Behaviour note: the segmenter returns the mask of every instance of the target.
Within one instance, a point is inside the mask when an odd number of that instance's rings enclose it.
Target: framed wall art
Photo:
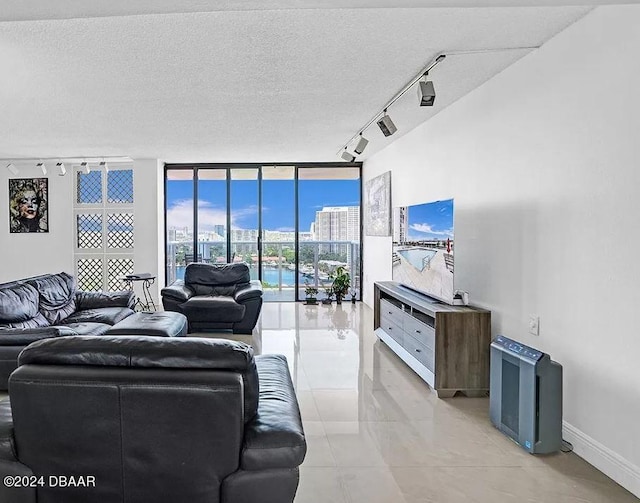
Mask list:
[[[365,234],[371,236],[391,236],[391,172],[389,171],[365,182],[364,193],[365,204],[364,219],[364,224]]]
[[[20,178],[18,179],[9,179],[9,223],[10,233],[20,233],[49,232],[48,217],[48,178]]]

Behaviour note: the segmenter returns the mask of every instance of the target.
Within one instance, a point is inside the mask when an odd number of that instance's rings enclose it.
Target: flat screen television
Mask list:
[[[392,276],[394,280],[407,287],[449,304],[453,304],[454,288],[454,228],[453,199],[449,199],[417,205],[393,208],[393,233]]]

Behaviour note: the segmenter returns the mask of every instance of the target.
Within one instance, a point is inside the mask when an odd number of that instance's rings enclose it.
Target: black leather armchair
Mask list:
[[[10,376],[10,401],[0,402],[0,476],[21,475],[45,476],[45,485],[28,488],[9,488],[0,483],[0,502],[25,503],[44,501],[51,503],[213,503],[292,503],[296,494],[300,466],[307,449],[298,406],[285,357],[278,355],[254,356],[250,346],[229,340],[198,338],[163,339],[108,335],[101,337],[72,336],[49,339],[30,344],[20,355],[19,368]],[[89,487],[49,487],[49,474],[70,477],[95,477]]]
[[[251,281],[248,267],[245,263],[219,264],[192,263],[186,266],[184,280],[178,280],[161,291],[163,305],[165,310],[183,313],[189,321],[189,332],[212,329],[232,329],[234,333],[251,334],[257,322],[262,306],[262,287],[259,281]]]

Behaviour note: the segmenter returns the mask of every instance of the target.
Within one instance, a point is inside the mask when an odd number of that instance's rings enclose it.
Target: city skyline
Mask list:
[[[299,205],[299,228],[301,232],[309,232],[316,218],[316,212],[326,207],[359,206],[360,187],[359,180],[300,180],[298,185]],[[263,188],[262,228],[269,231],[292,232],[295,230],[294,180],[264,180]],[[226,181],[212,180],[201,180],[198,186],[198,235],[202,232],[214,232],[216,226],[226,226]],[[258,229],[257,180],[232,180],[231,185],[231,204],[232,222],[231,229]],[[167,229],[182,229],[192,227],[193,217],[193,182],[189,180],[172,180],[167,183]]]

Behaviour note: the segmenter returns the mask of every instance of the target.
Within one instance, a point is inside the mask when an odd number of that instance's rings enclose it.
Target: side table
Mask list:
[[[143,299],[139,296],[136,297],[135,308],[139,307],[140,311],[156,311],[156,306],[150,291],[150,286],[154,284],[156,277],[150,273],[137,273],[118,278],[126,284],[130,291],[134,291],[134,283],[139,281],[142,282],[142,289]]]

